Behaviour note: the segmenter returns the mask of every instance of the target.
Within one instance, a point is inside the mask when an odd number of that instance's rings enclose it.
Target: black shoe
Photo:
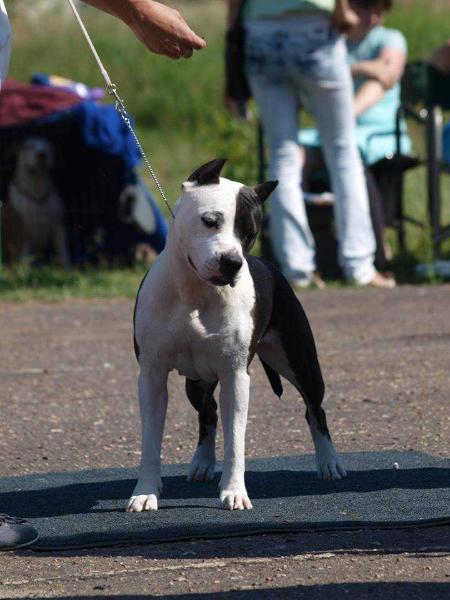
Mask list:
[[[16,517],[12,517],[2,513],[0,513],[0,550],[12,550],[25,547],[31,545],[38,539],[39,535],[36,529],[33,527],[24,519]]]

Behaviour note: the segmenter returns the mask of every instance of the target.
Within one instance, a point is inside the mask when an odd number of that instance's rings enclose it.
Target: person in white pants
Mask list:
[[[204,48],[206,44],[204,40],[191,30],[179,12],[158,2],[151,0],[84,0],[89,4],[106,12],[122,20],[132,31],[135,36],[146,46],[149,51],[175,59],[191,57],[194,51]],[[39,538],[38,532],[24,519],[10,516],[0,512],[0,550],[11,550],[31,545]],[[7,75],[10,60],[12,43],[12,32],[5,5],[4,0],[0,0],[0,92]]]
[[[316,117],[323,141],[324,153],[335,196],[335,216],[339,246],[339,261],[348,282],[363,286],[394,287],[394,280],[376,272],[374,265],[375,241],[370,216],[367,189],[356,141],[352,83],[350,71],[347,62],[345,43],[336,26],[336,9],[349,3],[336,0],[282,0],[246,0],[242,15],[245,31],[245,70],[252,93],[258,106],[269,149],[269,177],[280,181],[270,200],[270,230],[273,250],[281,269],[293,286],[304,287],[322,281],[316,276],[315,245],[308,223],[301,187],[301,160],[298,142],[298,113],[301,105],[306,106]],[[229,0],[232,9],[239,0]]]

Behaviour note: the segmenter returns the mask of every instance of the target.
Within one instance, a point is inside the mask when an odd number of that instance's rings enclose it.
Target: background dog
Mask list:
[[[199,440],[188,474],[189,480],[202,481],[214,478],[217,410],[214,392],[220,382],[220,407],[224,437],[224,462],[219,488],[221,505],[228,510],[252,508],[245,484],[245,435],[249,396],[249,365],[255,354],[259,356],[275,393],[280,397],[283,391],[280,375],[291,382],[303,397],[307,407],[306,416],[315,447],[318,475],[327,479],[339,479],[347,474],[333,446],[322,406],[324,386],[313,337],[306,315],[285,277],[268,263],[249,255],[262,222],[262,205],[278,183],[268,182],[252,188],[219,176],[225,160],[214,160],[196,170],[182,186],[182,194],[175,207],[166,246],[141,284],[135,307],[135,349],[140,367],[138,387],[142,422],[142,454],[139,479],[128,505],[128,511],[156,510],[162,485],[160,473],[162,437],[168,398],[167,381],[169,372],[174,369],[186,377],[186,392],[199,417]]]
[[[28,138],[21,146],[18,153],[14,174],[8,189],[8,199],[7,203],[20,217],[23,223],[24,235],[23,245],[21,249],[19,259],[34,258],[42,258],[49,250],[55,252],[58,262],[63,266],[68,266],[70,262],[64,220],[64,210],[62,201],[57,192],[52,179],[51,172],[54,162],[54,155],[52,145],[48,140],[41,138]]]

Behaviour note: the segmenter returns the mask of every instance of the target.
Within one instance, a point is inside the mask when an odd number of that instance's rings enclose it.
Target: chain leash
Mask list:
[[[68,0],[75,17],[78,22],[83,33],[95,59],[106,84],[106,89],[107,93],[115,98],[115,107],[135,140],[136,145],[147,169],[172,217],[175,218],[174,214],[158,178],[134,130],[124,102],[117,92],[117,87],[112,81],[98,54],[86,28],[76,7],[73,0]]]

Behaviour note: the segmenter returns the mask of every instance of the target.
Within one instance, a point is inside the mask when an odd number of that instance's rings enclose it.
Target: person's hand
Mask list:
[[[333,13],[331,21],[333,26],[341,33],[347,33],[357,27],[359,23],[359,18],[355,11],[352,10],[347,4],[347,2],[342,2],[344,3],[336,2],[336,7]]]
[[[129,15],[124,16],[124,20],[139,40],[151,51],[174,59],[191,57],[194,51],[206,47],[206,42],[194,32],[190,28],[180,13],[176,10],[157,2],[150,0],[134,0],[133,9]]]

